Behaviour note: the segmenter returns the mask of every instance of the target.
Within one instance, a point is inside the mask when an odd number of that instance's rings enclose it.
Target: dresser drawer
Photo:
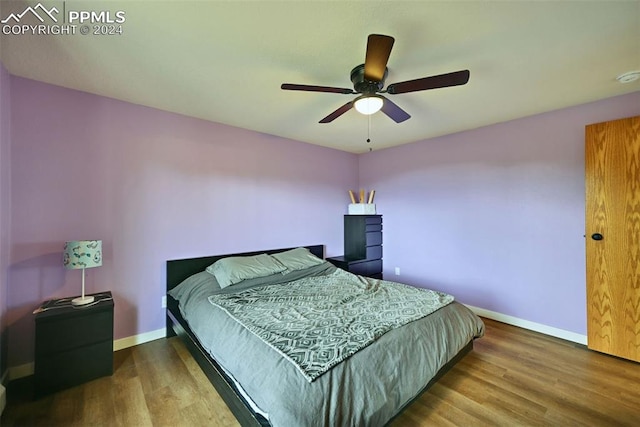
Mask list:
[[[369,232],[382,231],[382,224],[373,224],[369,225],[365,225],[365,232]]]
[[[366,216],[365,220],[365,224],[368,225],[378,224],[382,224],[382,216]]]
[[[365,258],[368,259],[381,259],[383,256],[383,251],[382,246],[368,246],[365,251],[366,255]]]
[[[382,274],[382,260],[378,259],[376,260],[372,260],[357,262],[351,262],[349,265],[349,271],[354,274],[365,276],[371,276],[377,274]]]
[[[366,246],[382,245],[382,232],[368,232],[366,233],[365,234],[365,240]]]

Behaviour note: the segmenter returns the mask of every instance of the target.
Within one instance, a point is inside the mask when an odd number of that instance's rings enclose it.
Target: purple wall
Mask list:
[[[161,329],[164,325],[164,310],[159,306],[164,290],[164,264],[167,259],[316,243],[326,243],[328,256],[342,254],[342,216],[346,209],[345,191],[350,188],[376,189],[376,201],[384,222],[385,277],[450,292],[464,303],[580,334],[585,334],[584,183],[584,128],[585,124],[640,114],[640,93],[629,95],[358,156],[113,100],[12,76],[0,67],[0,228],[0,305],[2,326],[8,325],[9,367],[33,360],[33,309],[44,299],[78,294],[80,287],[80,271],[65,271],[60,263],[64,240],[103,239],[104,266],[87,271],[87,291],[112,290],[116,298],[116,339]],[[401,268],[401,276],[392,275],[396,266]]]
[[[359,159],[359,187],[375,189],[378,212],[384,215],[384,265],[386,278],[450,292],[462,302],[488,310],[580,334],[586,334],[584,163],[584,128],[587,124],[640,114],[640,91],[632,94],[464,132],[361,155]],[[400,276],[394,276],[394,267],[400,267]]]
[[[12,140],[12,237],[9,297],[10,347],[9,366],[32,361],[33,343],[33,320],[31,312],[43,299],[79,294],[82,273],[62,268],[62,248],[65,240],[103,239],[104,266],[87,270],[87,292],[110,290],[115,294],[115,338],[123,338],[163,328],[165,320],[160,300],[165,291],[165,261],[169,259],[279,247],[324,243],[330,256],[342,253],[342,216],[346,209],[345,190],[357,187],[357,155],[204,121],[11,76]]]
[[[11,204],[10,203],[11,186],[10,129],[10,76],[4,67],[0,62],[0,379],[4,374],[7,368],[7,314],[8,271],[10,251]]]

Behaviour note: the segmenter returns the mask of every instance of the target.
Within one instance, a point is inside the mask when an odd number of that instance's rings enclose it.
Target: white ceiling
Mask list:
[[[357,153],[367,151],[368,118],[352,110],[327,125],[317,121],[356,96],[280,90],[281,82],[352,88],[349,73],[353,67],[364,62],[367,35],[374,33],[394,36],[395,42],[389,61],[387,84],[469,68],[471,75],[468,85],[388,96],[413,117],[399,125],[381,113],[371,116],[370,138],[374,150],[470,129],[640,90],[640,80],[623,85],[615,77],[627,71],[640,70],[640,1],[208,1],[42,1],[47,8],[56,6],[66,20],[70,10],[125,12],[122,35],[79,35],[68,35],[1,35],[1,60],[11,74],[251,130]],[[1,1],[0,20],[36,5],[38,1]],[[21,23],[39,24],[33,16],[24,15]]]

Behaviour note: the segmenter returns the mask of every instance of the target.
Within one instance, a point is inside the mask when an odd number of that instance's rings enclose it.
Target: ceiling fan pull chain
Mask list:
[[[370,145],[371,140],[370,140],[371,122],[371,116],[373,115],[369,115],[367,116],[368,120],[367,135],[367,139],[366,141],[368,145],[369,143],[369,152],[373,151]]]

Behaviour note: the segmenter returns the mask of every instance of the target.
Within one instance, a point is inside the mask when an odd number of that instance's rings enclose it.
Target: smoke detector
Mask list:
[[[619,83],[623,84],[632,82],[638,80],[640,77],[640,71],[631,71],[622,74],[617,77],[616,79]]]

